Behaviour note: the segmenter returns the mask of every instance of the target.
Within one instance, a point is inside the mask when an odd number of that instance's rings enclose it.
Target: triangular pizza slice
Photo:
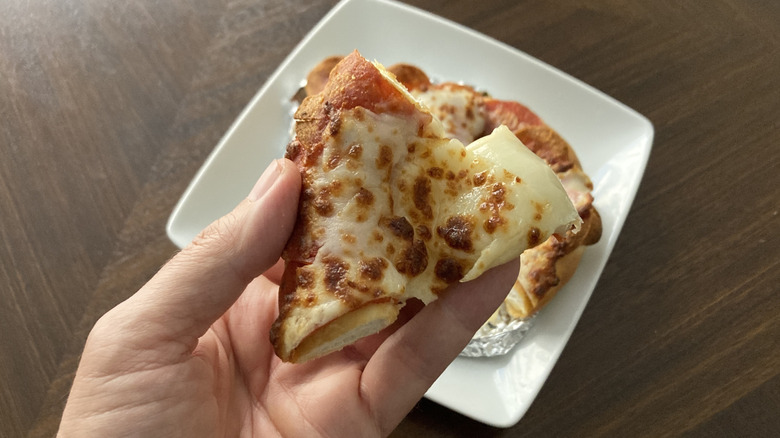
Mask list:
[[[279,316],[272,328],[271,336],[277,355],[285,361],[301,362],[327,354],[392,324],[407,299],[414,297],[427,304],[437,298],[450,283],[474,279],[490,268],[519,257],[524,250],[545,241],[550,235],[578,228],[581,220],[558,179],[546,163],[521,144],[517,137],[503,126],[468,146],[447,137],[441,123],[379,64],[373,64],[354,51],[333,68],[323,92],[307,97],[296,112],[296,138],[288,145],[287,155],[301,170],[303,184],[296,226],[284,252],[285,268],[279,292]]]

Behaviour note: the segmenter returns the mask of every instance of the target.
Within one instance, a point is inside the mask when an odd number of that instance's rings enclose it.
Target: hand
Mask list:
[[[472,282],[452,287],[437,301],[421,309],[409,303],[396,324],[337,353],[301,365],[282,363],[275,355],[269,340],[269,329],[277,314],[277,294],[281,268],[279,257],[294,224],[301,176],[292,162],[280,159],[267,169],[246,200],[231,213],[209,226],[194,242],[173,258],[136,294],[104,315],[96,324],[88,338],[61,423],[59,436],[289,436],[386,436],[399,423],[502,300],[516,277],[518,264],[504,265]]]

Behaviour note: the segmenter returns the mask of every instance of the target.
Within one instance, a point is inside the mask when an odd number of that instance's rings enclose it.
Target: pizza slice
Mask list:
[[[283,254],[285,268],[279,291],[279,316],[272,327],[271,338],[278,357],[291,362],[301,362],[328,354],[391,325],[408,298],[417,298],[426,304],[436,299],[452,283],[474,279],[489,269],[518,257],[524,250],[580,226],[581,220],[555,173],[508,130],[501,127],[469,146],[447,136],[441,123],[380,65],[370,63],[355,51],[333,67],[322,91],[305,99],[296,113],[295,139],[288,145],[287,156],[300,168],[303,184],[296,226]]]

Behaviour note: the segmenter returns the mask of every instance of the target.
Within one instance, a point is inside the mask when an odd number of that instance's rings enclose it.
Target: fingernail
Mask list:
[[[253,202],[258,200],[267,192],[277,179],[283,170],[283,166],[280,160],[274,160],[263,173],[250,192],[247,198]]]

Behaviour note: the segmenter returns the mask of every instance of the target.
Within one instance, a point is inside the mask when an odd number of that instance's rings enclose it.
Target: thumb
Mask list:
[[[172,259],[136,294],[125,302],[131,320],[150,324],[153,329],[144,331],[160,340],[176,340],[194,346],[196,341],[237,299],[249,283],[276,263],[293,228],[300,189],[300,173],[292,162],[284,159],[274,161],[265,171],[248,197],[230,213],[211,224],[189,245]]]

